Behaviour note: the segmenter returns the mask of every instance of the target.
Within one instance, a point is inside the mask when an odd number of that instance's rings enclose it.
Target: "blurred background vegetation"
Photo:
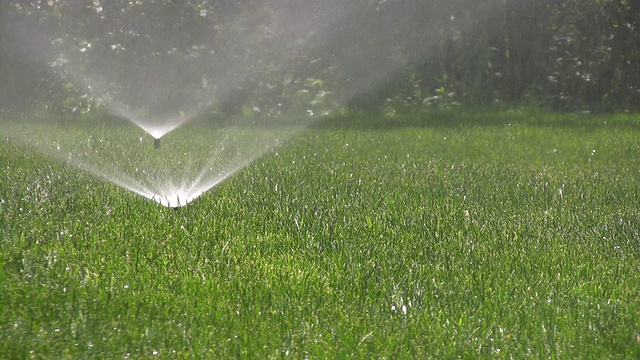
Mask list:
[[[71,117],[100,113],[102,101],[57,70],[56,51],[92,52],[92,59],[79,57],[75,71],[82,71],[82,63],[101,58],[110,59],[116,51],[126,54],[128,61],[145,60],[130,67],[143,69],[148,58],[180,54],[186,67],[213,69],[218,78],[207,80],[214,84],[225,84],[210,107],[212,113],[254,116],[317,115],[354,111],[391,115],[420,111],[439,111],[461,107],[502,107],[523,106],[569,112],[615,112],[640,110],[640,0],[456,0],[440,1],[404,0],[296,1],[292,0],[186,1],[64,1],[43,0],[26,2],[0,1],[2,35],[0,93],[4,115],[39,106]],[[114,66],[106,59],[103,67]]]

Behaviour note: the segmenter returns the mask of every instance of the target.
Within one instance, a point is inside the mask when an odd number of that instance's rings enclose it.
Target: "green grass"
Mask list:
[[[575,118],[545,114],[495,114],[496,122],[486,114],[476,120],[470,115],[452,124],[411,121],[390,126],[326,126],[307,130],[281,148],[277,148],[185,208],[174,211],[79,172],[3,138],[0,147],[0,244],[0,358],[410,358],[640,358],[640,122],[632,116],[587,117],[583,124]]]

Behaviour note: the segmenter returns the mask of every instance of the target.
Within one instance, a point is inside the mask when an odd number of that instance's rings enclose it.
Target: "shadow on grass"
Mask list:
[[[640,131],[640,114],[623,113],[619,114],[589,114],[567,113],[523,111],[514,110],[492,111],[461,111],[400,115],[390,117],[378,115],[352,114],[329,117],[313,125],[314,128],[334,128],[380,130],[405,127],[429,128],[448,127],[499,126],[521,125],[545,127],[568,127],[592,129],[607,128],[627,128]]]
[[[595,129],[606,128],[627,128],[633,130],[640,130],[640,114],[632,113],[589,114],[575,113],[565,113],[526,109],[490,110],[457,109],[452,111],[421,113],[411,113],[389,116],[379,114],[351,113],[321,117],[282,116],[278,117],[255,117],[229,116],[218,113],[214,115],[202,115],[188,122],[188,125],[216,126],[222,128],[236,127],[243,128],[268,128],[291,127],[326,129],[347,129],[384,130],[409,127],[422,128],[498,126],[520,125],[546,127]],[[89,125],[115,127],[132,125],[126,120],[109,114],[99,114],[83,118],[49,118],[45,119],[20,117],[12,118],[3,117],[0,122],[28,124],[51,124],[85,127]]]

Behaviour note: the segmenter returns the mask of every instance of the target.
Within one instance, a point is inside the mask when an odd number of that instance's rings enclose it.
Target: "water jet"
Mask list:
[[[186,0],[179,2],[129,4],[107,1],[59,3],[47,2],[28,7],[8,1],[0,21],[3,49],[2,56],[10,56],[19,76],[28,77],[30,81],[19,80],[17,75],[1,84],[25,84],[14,94],[17,100],[26,97],[24,118],[37,120],[2,127],[40,151],[167,207],[178,208],[186,205],[325,115],[343,111],[351,99],[365,97],[411,63],[419,63],[424,53],[406,50],[430,47],[398,42],[419,27],[422,34],[438,34],[423,26],[429,23],[408,5],[391,2],[345,2],[334,0],[307,2],[276,0],[255,6],[248,2],[208,2]],[[432,6],[416,0],[423,14],[442,15],[437,0]],[[59,125],[49,121],[51,114],[63,119]],[[153,136],[153,148],[141,139]],[[12,68],[2,71],[10,76],[14,73]],[[73,21],[81,13],[83,21]],[[406,22],[400,15],[414,20]]]

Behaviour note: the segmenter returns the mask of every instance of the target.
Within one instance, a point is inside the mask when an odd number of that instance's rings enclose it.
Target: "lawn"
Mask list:
[[[0,358],[428,358],[640,358],[640,119],[631,115],[588,116],[506,112],[376,121],[341,119],[307,129],[262,157],[184,208],[170,209],[39,153],[6,135],[0,141]]]

